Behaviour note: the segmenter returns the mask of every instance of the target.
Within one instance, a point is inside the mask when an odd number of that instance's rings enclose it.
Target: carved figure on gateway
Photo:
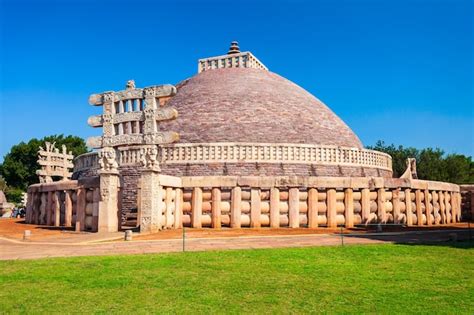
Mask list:
[[[114,149],[110,147],[106,147],[99,151],[99,165],[101,170],[108,171],[112,171],[117,169],[118,168],[118,164],[116,160],[116,154]]]

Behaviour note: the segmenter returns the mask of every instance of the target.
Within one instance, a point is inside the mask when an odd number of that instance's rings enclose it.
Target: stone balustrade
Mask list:
[[[297,228],[301,227],[316,228],[320,227],[335,228],[342,225],[349,229],[357,224],[386,223],[404,224],[408,226],[435,226],[459,222],[461,205],[459,186],[453,184],[419,180],[376,178],[271,177],[175,177],[172,181],[170,176],[158,175],[157,184],[153,191],[159,196],[157,207],[162,229],[186,226],[197,228],[209,227],[213,228],[228,227],[237,228],[250,227],[254,228],[267,227],[277,228],[282,227]],[[147,231],[142,221],[141,231]]]
[[[239,52],[239,53],[223,55],[209,58],[199,59],[198,64],[198,73],[205,71],[216,69],[227,68],[251,68],[265,70],[269,69],[261,62],[250,52]]]
[[[30,185],[28,189],[28,193],[26,217],[26,223],[51,226],[75,227],[79,231],[97,231],[99,220],[99,207],[100,197],[99,178],[95,177],[84,181],[73,180]]]
[[[171,145],[163,145],[161,151],[161,162],[169,164],[178,163],[187,163],[246,162],[253,163],[257,162],[264,163],[307,163],[358,166],[374,167],[392,170],[392,161],[390,155],[380,152],[371,150],[331,146],[297,144],[242,143],[195,143],[183,144],[180,143]]]
[[[160,163],[166,164],[241,163],[277,163],[357,166],[378,168],[390,171],[392,170],[392,158],[387,154],[372,150],[330,146],[299,144],[277,144],[255,143],[177,143],[177,144],[160,146]],[[118,165],[138,165],[140,161],[140,154],[141,146],[118,147]],[[85,169],[98,167],[97,158],[92,152],[75,158],[74,172],[80,171]]]
[[[98,160],[98,153],[96,152],[90,152],[81,155],[75,158],[73,162],[74,164],[74,172],[86,171],[87,170],[92,169],[96,169],[99,167]]]

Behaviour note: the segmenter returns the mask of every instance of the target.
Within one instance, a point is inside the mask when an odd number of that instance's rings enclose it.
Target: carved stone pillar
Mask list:
[[[141,162],[143,167],[140,180],[141,187],[140,190],[140,211],[139,215],[140,219],[140,232],[147,233],[153,233],[162,229],[166,223],[166,218],[164,215],[165,205],[163,202],[165,190],[161,186],[159,175],[160,174],[160,170],[157,158],[158,154],[158,147],[154,145],[144,148],[141,152]]]
[[[140,183],[141,183],[140,196],[141,203],[140,212],[140,233],[152,233],[160,231],[162,229],[164,221],[162,209],[163,197],[163,190],[160,186],[159,171],[154,169],[144,169],[142,171]]]
[[[119,174],[117,170],[113,171],[108,171],[102,170],[99,172],[100,176],[100,195],[98,219],[98,223],[97,232],[117,232],[119,225],[118,191],[119,187]]]
[[[99,172],[100,180],[100,194],[98,215],[97,230],[99,232],[114,232],[118,231],[119,212],[118,203],[119,175],[118,168],[117,170],[118,165],[116,161],[116,154],[114,148],[106,147],[99,152],[99,164],[101,168]]]

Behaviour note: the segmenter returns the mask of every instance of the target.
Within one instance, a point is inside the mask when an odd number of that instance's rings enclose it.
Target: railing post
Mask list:
[[[289,191],[289,198],[288,202],[289,206],[289,227],[292,228],[298,228],[299,226],[299,189],[297,188],[290,188]]]
[[[407,226],[412,226],[413,224],[413,217],[412,206],[411,193],[411,189],[407,188],[406,190],[405,188],[405,204],[407,220]]]
[[[183,190],[180,188],[176,188],[175,191],[175,220],[174,218],[175,224],[175,228],[180,229],[178,228],[183,228],[182,218],[183,212]]]
[[[354,207],[353,196],[353,192],[352,188],[346,188],[344,194],[345,214],[345,227],[348,228],[353,228],[354,226]]]
[[[231,204],[231,223],[230,221],[231,228],[240,228],[241,226],[241,188],[237,186],[232,189]]]
[[[213,188],[212,189],[211,203],[212,221],[212,228],[217,228],[217,229],[221,228],[221,192],[220,188],[216,187],[215,187]]]
[[[317,228],[318,226],[318,190],[314,188],[310,188],[308,191],[308,228]]]
[[[279,228],[280,226],[280,193],[278,188],[274,187],[272,187],[270,191],[270,226],[273,228]]]
[[[327,201],[326,199],[327,205],[327,226],[330,228],[335,228],[337,227],[336,214],[336,189],[328,189],[327,192]]]
[[[383,188],[379,188],[377,194],[377,210],[378,222],[382,223],[386,223],[386,217],[385,198],[385,189]]]
[[[77,189],[76,214],[76,225],[79,229],[79,231],[83,231],[85,228],[85,217],[86,197],[86,189],[82,187],[81,187]]]
[[[400,200],[399,196],[400,190],[401,189],[397,188],[393,190],[392,191],[392,195],[393,215],[393,223],[395,224],[399,224],[400,222]]]
[[[424,200],[425,208],[426,222],[427,226],[431,226],[432,225],[431,218],[430,202],[429,197],[430,195],[428,189],[425,189],[424,192]]]
[[[369,219],[370,213],[370,189],[366,188],[363,188],[361,192],[361,220],[363,224],[367,224]]]
[[[260,189],[256,188],[251,188],[251,202],[250,223],[250,227],[253,228],[260,228],[261,226],[260,218],[261,214],[261,204]]]
[[[416,211],[417,219],[417,225],[419,226],[423,226],[422,207],[421,196],[421,192],[418,188],[415,192]]]
[[[193,188],[192,196],[191,205],[192,210],[191,223],[193,228],[201,228],[202,226],[202,188],[198,187]]]
[[[66,190],[65,193],[65,220],[64,225],[67,227],[71,227],[72,225],[72,191],[68,190]]]
[[[52,196],[53,200],[53,220],[55,228],[60,226],[60,191],[54,191]]]

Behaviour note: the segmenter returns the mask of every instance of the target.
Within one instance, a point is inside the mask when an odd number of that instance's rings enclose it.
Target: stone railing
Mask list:
[[[341,165],[374,167],[383,169],[392,170],[392,158],[387,154],[372,150],[342,147],[301,144],[279,144],[257,143],[212,143],[202,144],[198,143],[183,144],[163,145],[161,152],[161,163],[171,164],[176,163],[208,163],[225,162],[229,163],[233,162],[266,163],[292,163]]]
[[[78,172],[87,170],[92,169],[97,169],[99,168],[98,159],[98,153],[96,152],[90,152],[81,155],[75,158],[73,162],[74,164],[74,172]]]
[[[252,163],[277,163],[331,165],[372,167],[392,171],[392,158],[387,154],[372,150],[342,147],[299,144],[238,143],[179,143],[171,145],[164,145],[160,147],[160,163],[167,164],[194,164],[217,163],[237,163],[241,162]],[[137,165],[140,161],[140,154],[141,146],[118,147],[118,165]],[[90,168],[98,168],[97,153],[88,153],[77,157],[74,161],[74,172]]]
[[[458,186],[453,184],[421,180],[360,177],[330,178],[332,177],[237,177],[227,176],[205,177],[174,177],[158,175],[152,196],[158,196],[156,207],[157,222],[161,222],[161,228],[179,228],[186,226],[197,228],[209,227],[214,228],[226,227],[237,228],[250,227],[254,228],[267,227],[278,228],[283,227],[298,228],[302,227],[315,228],[321,227],[332,228],[339,226],[351,228],[358,224],[391,223],[412,226],[436,226],[459,222],[461,211],[461,200]],[[141,198],[151,198],[148,193]],[[142,232],[148,230],[142,226]],[[141,223],[146,224],[149,220]]]
[[[26,223],[59,227],[60,226],[75,228],[78,231],[97,231],[98,226],[99,204],[101,198],[99,186],[99,178],[95,177],[84,181],[71,180],[54,182],[50,183],[35,184],[28,187],[28,194],[26,215],[25,219]]]
[[[243,53],[230,54],[219,56],[202,59],[198,60],[198,71],[199,73],[204,71],[216,69],[227,68],[252,68],[264,70],[268,70],[268,68],[255,57],[252,53],[248,52],[241,52]]]

